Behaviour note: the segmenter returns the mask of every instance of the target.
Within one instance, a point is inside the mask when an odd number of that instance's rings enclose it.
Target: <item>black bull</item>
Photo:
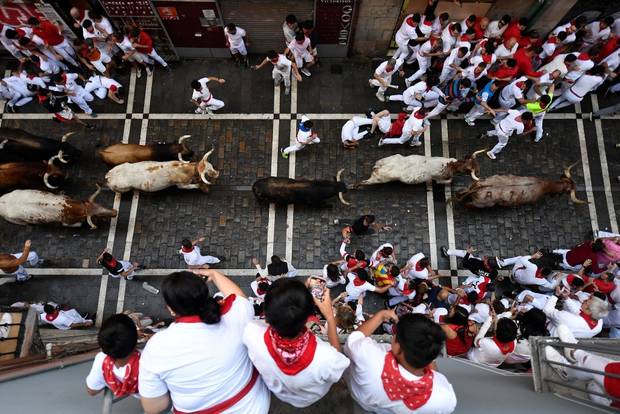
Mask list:
[[[67,138],[74,133],[65,134],[60,141],[53,139],[37,136],[23,130],[3,127],[0,130],[0,162],[31,161],[36,161],[47,160],[57,155],[61,162],[66,163],[74,161],[81,155],[81,151],[66,142]]]
[[[328,199],[337,195],[343,204],[348,205],[341,194],[347,191],[347,185],[339,179],[342,171],[340,169],[335,180],[322,180],[294,179],[278,177],[269,177],[260,179],[255,182],[252,187],[253,192],[256,198],[261,201],[279,204],[293,204],[319,206],[323,204]]]

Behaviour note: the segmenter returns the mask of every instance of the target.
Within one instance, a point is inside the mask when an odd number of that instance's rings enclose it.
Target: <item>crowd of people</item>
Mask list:
[[[144,350],[137,347],[142,319],[121,313],[105,319],[97,336],[101,349],[86,380],[88,393],[94,395],[107,387],[117,396],[138,395],[146,414],[165,412],[171,404],[175,413],[267,413],[272,396],[295,407],[306,407],[320,400],[342,378],[356,403],[368,412],[403,413],[451,413],[458,401],[450,383],[434,364],[443,348],[448,356],[465,358],[488,366],[527,371],[531,357],[528,339],[532,336],[558,336],[566,343],[599,336],[620,337],[620,268],[620,235],[601,232],[577,246],[510,257],[477,255],[475,248],[455,249],[441,248],[441,255],[457,257],[470,275],[457,287],[443,286],[426,253],[418,252],[403,260],[397,246],[383,242],[372,254],[349,247],[369,233],[391,230],[367,214],[344,226],[338,259],[324,265],[323,272],[301,281],[294,266],[276,255],[265,268],[255,259],[257,273],[249,295],[223,274],[212,268],[225,259],[202,254],[199,245],[205,238],[182,239],[180,250],[189,270],[170,274],[160,288],[173,323],[168,328],[151,331]],[[443,111],[468,110],[463,121],[472,126],[483,114],[490,114],[495,127],[485,134],[498,137],[498,144],[486,154],[494,160],[513,134],[536,132],[534,142],[542,140],[545,112],[580,102],[586,94],[615,79],[620,61],[620,19],[603,18],[589,23],[581,16],[559,26],[545,37],[528,28],[528,19],[505,16],[495,21],[473,15],[461,21],[452,21],[447,13],[435,14],[436,1],[430,1],[426,11],[406,16],[396,34],[397,53],[377,67],[367,84],[378,89],[376,96],[380,102],[402,101],[406,107],[394,119],[387,109],[352,118],[341,128],[344,148],[355,148],[364,136],[381,133],[379,145],[398,144],[422,145],[420,138],[433,118]],[[60,121],[79,121],[68,104],[74,104],[93,117],[89,104],[96,96],[123,103],[122,85],[110,77],[121,63],[151,75],[155,61],[167,68],[145,32],[134,26],[116,32],[104,16],[75,8],[70,12],[84,37],[70,43],[53,24],[32,18],[23,27],[1,27],[1,43],[19,60],[19,68],[1,82],[0,92],[13,112],[36,96]],[[288,95],[293,74],[300,82],[318,58],[314,28],[308,21],[299,25],[292,14],[283,22],[284,52],[271,51],[253,70],[271,63],[275,86],[283,84]],[[89,327],[93,322],[76,311],[49,303],[41,304],[41,320],[62,329]],[[24,281],[30,278],[23,264],[37,265],[39,258],[27,241],[21,253],[0,255],[0,270]],[[196,113],[211,114],[225,105],[209,92],[208,82],[225,83],[223,78],[206,76],[191,82]],[[574,352],[562,355],[552,348],[546,349],[547,359],[614,372],[616,362]],[[237,64],[250,66],[247,55],[248,33],[231,23],[224,28],[227,44]],[[96,260],[113,276],[133,280],[143,265],[116,259],[104,250]],[[295,144],[281,150],[283,156],[321,142],[310,118],[302,117]],[[365,297],[381,294],[385,308],[370,313],[364,309]],[[593,387],[619,397],[618,389],[592,374]],[[406,89],[400,94],[393,82],[396,73],[405,79]],[[379,343],[371,336],[376,333],[391,335],[391,343]],[[578,376],[563,366],[558,372],[566,379]],[[343,347],[338,334],[348,334]],[[330,289],[344,289],[333,298]]]

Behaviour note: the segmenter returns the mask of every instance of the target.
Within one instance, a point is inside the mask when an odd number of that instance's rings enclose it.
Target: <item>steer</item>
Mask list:
[[[214,150],[213,148],[202,157],[201,161],[195,162],[167,161],[168,162],[146,161],[134,163],[125,163],[112,168],[105,176],[107,186],[112,190],[119,193],[135,190],[147,192],[155,192],[170,187],[175,186],[181,189],[200,189],[206,193],[211,183],[206,177],[215,179],[220,175],[208,161],[208,157]]]
[[[144,145],[130,144],[115,144],[102,149],[97,150],[98,154],[105,163],[110,166],[116,166],[125,163],[135,163],[143,161],[169,161],[178,159],[179,161],[189,163],[194,154],[186,145],[184,141],[188,139],[191,135],[184,135],[179,138],[177,143],[160,143]]]
[[[453,176],[459,173],[465,173],[470,174],[473,179],[478,181],[479,167],[476,156],[486,150],[479,150],[463,160],[458,160],[453,158],[435,157],[416,155],[403,156],[399,154],[380,159],[375,163],[370,177],[355,186],[360,186],[385,183],[395,181],[399,181],[406,184],[417,184],[427,182],[434,180],[440,184],[447,184],[451,183]]]
[[[350,205],[341,194],[347,191],[346,184],[340,180],[343,169],[338,171],[335,180],[313,180],[301,179],[297,180],[288,178],[274,177],[269,177],[260,179],[255,182],[252,187],[253,192],[256,198],[261,201],[279,204],[297,204],[319,206],[324,204],[325,200],[336,195],[344,205]]]
[[[81,151],[69,144],[66,140],[76,132],[70,132],[64,135],[60,142],[54,139],[36,136],[20,129],[6,128],[2,127],[0,130],[0,162],[23,161],[36,161],[47,160],[58,154],[58,160],[64,164],[75,161],[81,155]]]
[[[557,180],[550,180],[537,177],[506,175],[495,175],[473,183],[469,187],[455,195],[454,201],[464,203],[466,207],[485,208],[496,206],[509,207],[535,203],[546,194],[556,194],[569,193],[571,201],[577,204],[588,203],[575,197],[576,185],[571,178],[570,170],[578,163],[574,163],[565,169],[563,175]]]
[[[0,216],[12,223],[21,225],[32,224],[61,223],[65,226],[78,227],[82,225],[82,221],[86,220],[92,230],[98,228],[92,221],[93,217],[111,218],[117,215],[117,210],[106,208],[94,202],[101,189],[98,185],[96,192],[86,201],[75,200],[65,195],[60,195],[38,190],[16,190],[0,197]]]
[[[46,188],[54,190],[58,188],[64,182],[66,175],[64,171],[54,165],[53,161],[58,158],[57,154],[48,161],[34,162],[13,162],[0,164],[0,192],[10,191],[16,189]]]

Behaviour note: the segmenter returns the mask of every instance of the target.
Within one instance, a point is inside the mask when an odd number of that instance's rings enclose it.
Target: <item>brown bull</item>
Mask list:
[[[188,139],[191,135],[184,135],[179,138],[177,143],[159,143],[143,145],[133,144],[125,144],[121,143],[112,145],[97,151],[98,154],[105,163],[110,166],[116,166],[125,163],[135,163],[145,161],[169,161],[178,160],[186,163],[190,162],[194,154],[186,145],[184,141]]]
[[[0,192],[10,191],[17,189],[35,189],[46,188],[54,190],[58,188],[64,182],[66,175],[64,171],[54,165],[53,160],[60,158],[57,154],[48,161],[34,162],[12,162],[0,164]]]
[[[474,182],[466,189],[456,194],[453,200],[460,203],[464,203],[465,207],[486,208],[497,206],[510,207],[534,203],[547,194],[558,194],[569,193],[572,202],[579,204],[587,202],[578,199],[575,194],[576,184],[571,178],[570,171],[577,163],[565,168],[563,175],[557,180],[552,180],[534,177],[507,175],[495,175],[479,181]]]

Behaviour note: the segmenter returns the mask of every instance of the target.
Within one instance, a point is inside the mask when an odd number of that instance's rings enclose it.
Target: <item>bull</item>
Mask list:
[[[440,184],[447,184],[451,183],[453,176],[460,173],[465,174],[470,174],[473,180],[479,181],[479,165],[476,159],[477,155],[487,150],[479,150],[462,160],[458,160],[454,158],[438,157],[415,155],[404,156],[399,154],[394,155],[378,160],[373,167],[371,176],[354,187],[385,183],[395,181],[399,181],[406,184],[416,184],[428,182],[433,180]]]
[[[571,177],[570,170],[578,163],[574,163],[564,169],[562,176],[557,180],[550,180],[537,177],[506,175],[495,175],[473,183],[469,187],[455,195],[453,201],[464,203],[465,207],[486,208],[495,206],[510,207],[535,203],[547,194],[558,194],[569,193],[572,202],[577,204],[588,203],[577,198],[575,193],[576,185]]]
[[[152,161],[145,161],[134,163],[124,163],[113,168],[105,175],[106,185],[112,190],[119,193],[135,190],[147,192],[156,192],[174,186],[183,189],[200,189],[206,193],[212,183],[207,178],[215,179],[220,175],[208,161],[208,157],[215,149],[210,149],[199,162],[168,161],[164,162]]]
[[[186,145],[184,141],[188,139],[191,135],[184,135],[179,138],[177,143],[160,143],[144,145],[130,144],[115,144],[97,151],[103,162],[110,166],[116,166],[125,163],[135,163],[143,161],[169,161],[176,160],[189,163],[194,154]]]
[[[13,162],[0,164],[0,192],[10,191],[17,189],[47,188],[54,190],[59,188],[66,178],[65,172],[56,166],[53,161],[58,158],[58,154],[47,161],[35,162]]]
[[[34,135],[22,130],[2,127],[0,130],[0,162],[25,161],[36,161],[47,160],[56,155],[59,161],[65,164],[72,162],[80,157],[82,152],[67,142],[68,138],[76,132],[70,132],[66,134],[61,138],[60,142],[54,139],[47,138]]]
[[[97,190],[85,201],[76,200],[64,195],[60,195],[38,190],[16,190],[0,197],[0,216],[9,222],[20,225],[35,224],[60,223],[65,226],[79,227],[85,219],[92,230],[98,228],[93,222],[93,217],[100,218],[109,218],[116,217],[118,211],[106,208],[94,201],[102,189],[97,185]]]
[[[294,204],[318,206],[324,204],[325,200],[337,195],[344,205],[351,205],[343,198],[343,193],[347,191],[347,185],[340,179],[343,169],[338,171],[335,180],[322,180],[294,179],[278,177],[270,177],[259,179],[253,184],[252,189],[255,196],[259,201],[281,204]]]

